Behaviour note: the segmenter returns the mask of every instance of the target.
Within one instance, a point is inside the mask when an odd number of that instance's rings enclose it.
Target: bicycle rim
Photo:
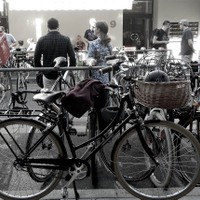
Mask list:
[[[183,126],[189,131],[190,131],[195,138],[200,142],[200,115],[198,114],[196,115],[195,115],[192,121],[192,125],[190,127],[190,119],[188,119]],[[189,173],[185,173],[185,170],[182,168],[185,166],[181,164],[187,161],[185,159],[184,157],[179,157],[179,161],[180,165],[179,164],[180,170],[180,171],[183,177],[186,181],[190,181],[191,179],[190,175]],[[179,149],[177,149],[177,153],[180,154]]]
[[[0,157],[1,161],[0,180],[0,197],[6,200],[15,200],[13,199],[22,200],[28,200],[39,199],[46,195],[54,189],[60,180],[63,172],[59,170],[54,170],[54,174],[48,180],[42,181],[38,181],[33,178],[30,174],[29,170],[25,166],[21,166],[15,162],[16,160],[13,154],[3,140],[2,136],[6,139],[13,150],[18,157],[22,157],[26,150],[28,135],[31,129],[34,129],[35,134],[31,142],[36,141],[37,137],[42,135],[41,131],[46,127],[40,123],[34,121],[30,119],[10,119],[0,123],[0,131],[1,135],[0,140]],[[30,158],[34,159],[39,158],[43,159],[50,158],[56,158],[65,156],[65,152],[57,139],[57,137],[54,133],[50,133],[40,145],[31,153]],[[49,173],[49,169],[35,168],[32,170],[37,176],[46,177]],[[16,143],[21,146],[17,147]]]
[[[196,185],[199,180],[200,176],[200,146],[197,140],[192,136],[190,132],[185,129],[181,126],[168,121],[157,121],[155,122],[147,122],[145,126],[151,129],[154,127],[163,129],[163,127],[171,131],[167,132],[170,133],[172,138],[173,143],[179,145],[180,149],[178,149],[176,145],[173,149],[174,152],[173,157],[172,174],[167,186],[161,187],[155,187],[155,186],[147,175],[150,169],[149,163],[148,166],[146,161],[147,157],[149,157],[141,144],[140,140],[136,131],[133,127],[127,130],[116,144],[114,148],[113,161],[114,168],[116,176],[123,188],[133,195],[143,200],[148,199],[155,199],[159,200],[168,199],[176,199],[180,198],[185,195],[193,189]],[[181,175],[179,165],[180,165],[178,157],[187,157],[187,162],[182,163],[185,173],[190,174],[191,180],[188,182],[183,179]],[[158,167],[162,166],[163,168],[166,166],[166,162],[170,159],[157,159],[158,155],[156,153],[154,158],[158,161],[159,165],[155,165],[154,161],[151,161],[152,167],[156,171]],[[137,178],[138,181],[128,181],[124,178],[128,176]],[[179,140],[179,143],[177,144],[176,140]],[[177,155],[177,149],[180,153]],[[169,170],[168,166],[165,170]],[[168,155],[164,155],[165,157]],[[144,179],[144,175],[146,178]]]
[[[172,168],[173,154],[173,148],[171,135],[170,130],[164,127],[159,129],[157,129],[153,127],[153,129],[147,129],[144,134],[145,134],[146,141],[150,149],[157,155],[157,159],[166,159],[166,161],[160,161],[159,160],[160,164],[164,164],[166,166],[159,165],[161,166],[157,167],[150,177],[151,180],[156,187],[167,187],[168,184],[170,180],[172,172]],[[152,110],[152,112],[150,112],[150,117],[149,115],[148,120],[166,120],[165,116],[163,111],[156,110]],[[151,165],[150,161],[150,157],[147,157],[147,164]]]

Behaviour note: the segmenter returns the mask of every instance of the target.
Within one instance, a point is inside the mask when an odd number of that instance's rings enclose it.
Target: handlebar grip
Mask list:
[[[106,73],[112,71],[113,67],[112,69],[112,66],[107,66],[109,67],[105,67],[101,69],[99,69],[99,72],[101,75]]]
[[[111,55],[109,56],[105,56],[105,60],[108,60],[106,61],[111,60],[118,58],[115,56],[117,55]]]

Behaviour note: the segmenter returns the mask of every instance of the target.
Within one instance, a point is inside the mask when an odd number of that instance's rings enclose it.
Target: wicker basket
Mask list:
[[[162,82],[151,82],[137,81],[134,85],[134,92],[135,96],[139,103],[140,103],[146,107],[154,108],[155,107],[160,108],[171,109],[178,108],[182,108],[187,106],[191,100],[191,85],[190,81],[182,81]]]

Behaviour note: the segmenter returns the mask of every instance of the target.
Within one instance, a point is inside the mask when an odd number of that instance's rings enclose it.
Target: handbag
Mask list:
[[[40,71],[36,73],[36,82],[39,87],[42,88],[44,87],[43,82],[43,73]]]

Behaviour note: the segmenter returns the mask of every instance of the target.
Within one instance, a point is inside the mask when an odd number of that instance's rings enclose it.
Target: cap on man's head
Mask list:
[[[183,19],[178,23],[181,24],[184,26],[189,26],[189,21],[187,19]]]
[[[170,24],[170,21],[169,20],[165,20],[163,23],[163,25]]]
[[[57,19],[54,18],[50,18],[47,23],[47,25],[50,30],[54,30],[58,28],[59,27],[59,23]]]

